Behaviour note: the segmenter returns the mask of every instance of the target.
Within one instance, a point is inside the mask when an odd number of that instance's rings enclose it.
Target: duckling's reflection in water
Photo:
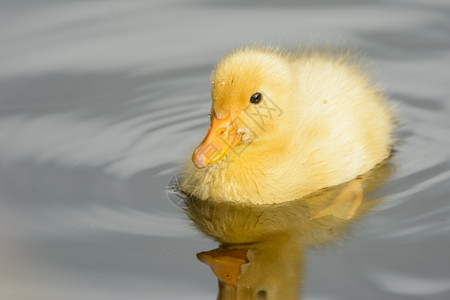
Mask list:
[[[196,254],[199,260],[209,265],[219,280],[218,300],[264,299],[299,299],[302,276],[302,269],[306,247],[325,245],[344,237],[350,230],[350,225],[370,211],[373,206],[382,200],[364,196],[376,188],[390,175],[392,168],[390,164],[385,164],[349,182],[332,188],[325,189],[302,199],[279,204],[265,205],[257,205],[186,199],[186,212],[197,228],[202,232],[220,243],[219,248]]]

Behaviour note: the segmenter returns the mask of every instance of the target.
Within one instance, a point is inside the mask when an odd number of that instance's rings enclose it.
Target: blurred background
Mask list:
[[[327,0],[284,1],[130,0],[126,1],[38,0],[1,0],[0,5],[0,199],[0,299],[216,299],[216,279],[195,257],[196,252],[216,248],[216,244],[195,231],[181,210],[167,199],[165,188],[202,137],[208,126],[210,75],[216,62],[228,51],[250,43],[280,45],[292,49],[310,44],[328,44],[362,51],[375,77],[380,81],[399,113],[398,146],[393,162],[396,172],[377,193],[385,198],[375,211],[357,224],[353,235],[342,242],[341,247],[307,253],[303,287],[303,299],[450,299],[450,293],[450,103],[450,5],[448,0],[401,0],[379,1]]]

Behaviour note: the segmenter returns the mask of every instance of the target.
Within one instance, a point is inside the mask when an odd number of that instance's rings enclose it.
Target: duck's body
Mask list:
[[[311,53],[297,56],[273,50],[248,48],[240,50],[225,57],[218,65],[213,75],[211,125],[208,135],[195,152],[193,158],[194,164],[187,167],[180,185],[182,191],[197,198],[224,201],[262,203],[278,203],[301,198],[319,189],[347,182],[368,171],[388,157],[392,143],[393,118],[389,107],[379,91],[357,65],[350,63],[346,56],[333,56],[327,53]]]

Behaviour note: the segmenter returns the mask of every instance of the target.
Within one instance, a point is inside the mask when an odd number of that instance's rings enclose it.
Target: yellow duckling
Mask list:
[[[391,109],[378,89],[357,63],[352,63],[347,55],[335,56],[327,52],[309,52],[298,56],[284,51],[265,48],[244,48],[225,56],[217,66],[212,76],[212,92],[211,125],[205,138],[193,153],[193,163],[186,168],[179,187],[187,195],[204,200],[243,202],[258,204],[278,203],[301,198],[317,190],[347,182],[368,171],[387,158],[391,152],[393,124]]]

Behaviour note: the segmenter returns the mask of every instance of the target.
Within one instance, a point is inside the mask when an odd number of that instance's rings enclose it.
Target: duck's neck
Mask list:
[[[237,201],[244,201],[266,203],[281,202],[279,197],[283,197],[284,192],[279,189],[284,186],[286,181],[285,174],[279,170],[286,170],[286,166],[284,166],[286,156],[289,151],[290,145],[286,145],[276,144],[269,149],[262,144],[245,145],[229,153],[223,160],[218,162],[217,168],[210,170],[215,173],[215,178],[211,184],[222,191],[223,195],[227,197],[222,200]],[[285,202],[292,199],[284,199]]]

